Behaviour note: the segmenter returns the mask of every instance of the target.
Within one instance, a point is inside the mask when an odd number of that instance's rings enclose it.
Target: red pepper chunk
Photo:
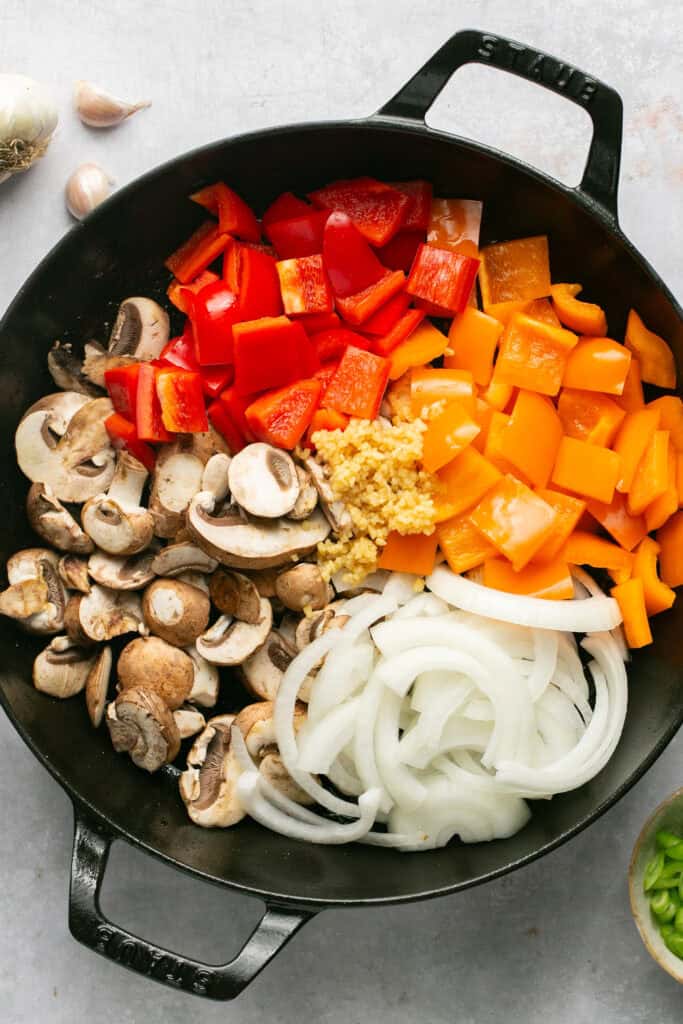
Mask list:
[[[135,422],[138,438],[143,441],[156,442],[166,442],[171,440],[171,435],[165,427],[162,419],[161,408],[157,392],[157,377],[161,370],[150,363],[142,363],[139,370],[136,403],[136,409]]]
[[[105,419],[104,424],[111,441],[112,446],[118,450],[125,448],[131,455],[140,461],[151,474],[155,465],[155,452],[149,445],[140,440],[134,424],[118,413],[113,413]]]
[[[208,285],[192,298],[192,306],[191,319],[193,327],[196,360],[201,366],[224,365],[233,361],[232,327],[240,318],[240,313],[237,295],[222,280]]]
[[[342,299],[363,291],[384,277],[387,272],[371,248],[354,225],[350,217],[343,212],[335,211],[327,219],[323,236],[322,253],[325,266],[332,288],[337,298]]]
[[[256,397],[254,394],[244,396],[237,394],[235,387],[233,385],[225,388],[220,395],[220,400],[226,409],[231,419],[241,434],[248,441],[254,440],[250,432],[245,415],[246,410]]]
[[[319,402],[321,391],[321,384],[317,379],[299,380],[286,387],[260,396],[246,410],[246,420],[254,436],[259,440],[283,449],[292,450],[301,440],[310,424]]]
[[[238,295],[239,320],[253,320],[263,316],[279,316],[283,311],[279,280],[274,257],[262,250],[245,244],[234,243],[226,253],[224,259],[223,274],[227,287]]]
[[[337,307],[342,317],[354,326],[359,326],[363,324],[378,310],[394,296],[405,287],[405,274],[401,271],[386,272],[384,277],[361,292],[342,299],[337,299]]]
[[[402,343],[407,340],[420,324],[425,316],[425,311],[410,309],[402,316],[388,333],[376,339],[373,344],[374,351],[378,354],[384,356],[388,355]]]
[[[233,421],[226,406],[219,400],[215,400],[207,409],[208,418],[214,428],[225,440],[233,455],[246,446],[247,442],[245,438]]]
[[[389,300],[367,319],[363,325],[364,332],[372,335],[383,336],[392,330],[407,310],[410,300],[409,296],[404,292],[400,292]]]
[[[425,240],[425,231],[401,230],[385,245],[377,249],[377,254],[383,266],[395,270],[402,270],[409,273],[418,249]]]
[[[281,261],[276,264],[277,273],[279,277],[281,295],[285,313],[332,313],[334,306],[333,295],[324,269],[322,256],[320,254]]]
[[[302,257],[313,255],[322,251],[324,231],[329,215],[328,211],[320,211],[307,207],[307,212],[290,219],[278,221],[269,225],[266,232],[279,257],[283,259]]]
[[[332,312],[333,313],[315,314],[306,314],[294,317],[304,328],[309,336],[313,336],[317,333],[338,328],[342,325],[338,313]]]
[[[235,374],[235,388],[238,395],[247,395],[282,386],[312,375],[318,367],[318,361],[309,338],[301,324],[290,320],[285,316],[272,318],[265,317],[252,321],[236,324],[233,330]]]
[[[221,254],[230,243],[230,236],[222,231],[214,222],[207,221],[196,230],[189,239],[167,258],[164,264],[174,275],[177,280],[183,284],[190,284]]]
[[[311,336],[311,341],[315,348],[319,360],[322,365],[338,360],[349,345],[366,350],[370,348],[370,342],[362,336],[353,331],[343,328],[338,328],[320,332]]]
[[[165,365],[188,370],[196,370],[198,366],[195,355],[193,331],[191,322],[187,319],[183,334],[170,340],[160,354],[159,361]]]
[[[345,351],[336,370],[325,392],[325,406],[358,418],[373,419],[377,416],[388,381],[390,364],[388,360],[350,345]]]
[[[210,398],[217,398],[221,392],[233,382],[234,378],[234,366],[230,364],[223,366],[215,366],[202,368],[200,371],[203,393]]]
[[[310,197],[315,206],[323,209],[341,211],[349,216],[363,236],[372,244],[378,246],[386,244],[403,225],[410,203],[409,196],[386,184],[371,178],[359,178],[350,180],[340,180],[311,193]]]
[[[406,287],[408,293],[425,304],[426,311],[432,315],[452,316],[463,311],[467,305],[477,273],[480,261],[472,257],[422,244],[416,254]]]
[[[104,371],[105,384],[115,410],[128,420],[135,422],[138,379],[140,368],[140,363],[129,364]]]
[[[421,231],[424,235],[429,227],[430,223],[433,190],[431,182],[423,180],[412,180],[414,181],[396,182],[390,183],[393,188],[409,197],[409,204],[401,230],[412,230]]]
[[[259,224],[252,210],[239,195],[222,182],[218,182],[205,188],[190,196],[190,199],[207,209],[219,218],[219,230],[223,233],[239,237],[248,241],[259,242],[261,238],[261,232]]]
[[[167,289],[167,294],[170,301],[183,313],[188,315],[191,308],[191,299],[188,292],[195,294],[208,284],[219,280],[219,275],[209,270],[204,270],[191,283],[183,284],[179,281],[174,279]]]
[[[291,192],[284,192],[275,199],[266,210],[262,217],[262,224],[266,235],[271,224],[306,215],[311,209],[310,205],[305,201],[297,197]]]
[[[208,430],[208,422],[205,408],[201,377],[198,372],[170,368],[159,370],[156,383],[163,425],[168,430],[175,433],[198,433]]]

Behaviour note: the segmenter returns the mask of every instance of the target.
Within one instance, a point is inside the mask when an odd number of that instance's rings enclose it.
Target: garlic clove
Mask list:
[[[68,210],[76,219],[81,220],[105,199],[109,195],[113,181],[109,176],[99,165],[92,163],[85,163],[77,168],[68,179],[65,189],[65,199]]]
[[[112,95],[89,81],[78,80],[75,86],[74,100],[76,110],[82,122],[91,127],[104,128],[115,126],[136,112],[151,106],[151,101],[143,101],[132,104]]]

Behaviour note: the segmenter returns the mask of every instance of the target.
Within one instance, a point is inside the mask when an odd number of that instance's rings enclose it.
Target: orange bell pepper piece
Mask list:
[[[550,301],[546,298],[538,298],[524,305],[520,312],[524,312],[528,316],[533,319],[541,321],[554,327],[561,327],[562,325],[554,310]]]
[[[562,424],[553,404],[550,400],[532,391],[519,390],[507,427],[500,436],[500,453],[505,462],[511,465],[521,477],[536,487],[545,487],[551,474],[562,436]]]
[[[632,578],[612,588],[610,593],[618,602],[623,618],[623,626],[627,643],[630,648],[640,648],[652,642],[652,638],[646,610],[643,583],[640,578]]]
[[[436,531],[429,535],[421,534],[402,535],[394,531],[389,534],[385,545],[382,550],[378,563],[378,568],[399,572],[411,573],[422,576],[430,575],[434,568],[438,539]]]
[[[440,523],[436,526],[436,530],[439,546],[445,557],[451,570],[456,573],[462,573],[481,565],[485,559],[495,554],[495,549],[482,535],[469,520],[468,515],[464,513]]]
[[[638,357],[642,381],[667,389],[674,389],[676,385],[676,368],[673,353],[665,340],[647,328],[636,311],[631,309],[628,317],[625,340],[625,345]]]
[[[484,563],[483,581],[486,586],[505,592],[555,600],[570,599],[574,597],[574,586],[565,557],[561,557],[542,565],[531,564],[516,573],[508,560],[500,558],[487,559]]]
[[[632,575],[642,581],[647,614],[651,616],[666,610],[672,606],[676,597],[675,591],[660,579],[657,570],[657,562],[660,551],[660,545],[653,537],[645,537],[641,542],[636,551],[633,560]]]
[[[448,403],[444,410],[429,420],[423,439],[423,466],[427,472],[433,473],[449,462],[476,437],[480,430],[479,426],[459,401],[453,401]]]
[[[439,470],[437,476],[444,486],[443,501],[451,508],[451,516],[457,515],[475,505],[501,478],[501,472],[479,452],[469,446],[463,450],[453,459]]]
[[[639,360],[634,356],[632,356],[631,363],[626,378],[622,395],[615,399],[617,403],[628,412],[635,411],[645,405],[643,391]]]
[[[605,447],[610,446],[626,414],[624,410],[608,397],[599,393],[567,388],[563,388],[559,395],[557,409],[564,432],[567,436]]]
[[[556,395],[560,388],[569,354],[579,340],[576,335],[562,328],[556,328],[533,319],[522,313],[517,313],[510,320],[503,335],[497,360],[495,365],[494,378],[498,375],[508,383],[551,396]]]
[[[502,452],[503,439],[510,422],[510,416],[497,411],[493,411],[489,423],[483,455],[501,472],[518,476],[518,469],[506,460]]]
[[[481,201],[446,198],[434,198],[432,202],[427,237],[428,243],[440,248],[448,249],[470,257],[478,257],[479,236],[483,205]]]
[[[515,392],[515,386],[504,379],[495,364],[493,372],[488,386],[482,396],[489,406],[498,411],[502,411],[510,404]]]
[[[644,514],[646,527],[649,532],[659,529],[679,507],[679,495],[677,481],[677,455],[674,447],[669,438],[668,451],[668,473],[666,490],[646,507]]]
[[[667,490],[669,479],[669,432],[657,430],[638,465],[633,482],[628,494],[627,505],[630,515],[637,515],[641,513]]]
[[[551,286],[551,292],[553,307],[562,324],[577,334],[603,337],[607,331],[607,322],[605,314],[601,307],[593,303],[581,301],[575,298],[582,290],[582,285],[564,283]]]
[[[508,474],[491,489],[469,514],[472,523],[500,553],[509,559],[516,571],[522,570],[551,534],[557,518],[555,510],[521,481]]]
[[[452,353],[444,356],[444,367],[469,370],[476,384],[485,387],[489,384],[493,371],[493,361],[498,341],[503,330],[503,325],[493,318],[470,306],[453,319],[448,336],[448,346]]]
[[[683,504],[683,453],[679,452],[678,451],[676,461],[676,483],[678,494],[678,499],[679,509]]]
[[[665,525],[657,531],[656,539],[660,546],[660,577],[669,586],[673,588],[683,584],[683,512],[679,511],[669,519]]]
[[[405,371],[414,367],[427,365],[437,358],[443,355],[449,343],[448,338],[429,321],[423,321],[406,340],[397,346],[389,355],[390,367],[389,377],[392,381],[398,379]]]
[[[628,493],[632,485],[638,465],[659,426],[660,418],[659,410],[655,409],[644,408],[627,414],[617,435],[613,447],[615,452],[620,456],[621,462],[620,476],[617,482],[617,490],[623,493]]]
[[[633,555],[619,546],[605,539],[583,531],[577,530],[568,538],[564,551],[565,557],[570,564],[579,565],[587,565],[596,568],[624,570],[630,573],[633,563]]]
[[[414,418],[418,418],[421,414],[422,410],[437,402],[458,400],[471,415],[475,413],[474,381],[471,372],[464,370],[421,367],[411,370],[411,411]]]
[[[625,495],[615,492],[611,503],[604,503],[596,501],[588,501],[587,510],[590,514],[614,539],[623,548],[628,551],[632,551],[647,533],[644,517],[630,515],[627,508],[627,500]]]
[[[659,428],[669,431],[672,444],[677,452],[683,452],[683,402],[679,396],[667,395],[654,400],[648,403],[647,409],[656,409],[660,412]]]
[[[579,522],[586,508],[585,500],[576,497],[547,489],[539,489],[537,492],[541,498],[549,504],[556,512],[556,520],[551,534],[533,558],[533,563],[544,563],[553,561],[560,552],[568,538]]]
[[[481,398],[477,397],[475,400],[475,410],[474,417],[481,429],[480,433],[472,443],[472,447],[483,453],[485,448],[491,421],[495,410],[494,408]]]
[[[616,395],[622,395],[631,359],[631,352],[622,345],[612,339],[601,337],[583,337],[569,355],[564,372],[563,386]]]
[[[480,285],[484,310],[497,318],[496,307],[512,302],[526,302],[551,295],[551,285],[547,236],[534,236],[486,246],[481,252]]]
[[[609,503],[612,499],[620,467],[620,459],[616,452],[569,437],[562,437],[551,479],[553,484],[562,489],[590,498]]]

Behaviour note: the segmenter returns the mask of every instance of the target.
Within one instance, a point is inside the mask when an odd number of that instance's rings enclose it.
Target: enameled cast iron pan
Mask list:
[[[56,337],[76,342],[106,337],[105,325],[121,299],[133,293],[163,298],[167,280],[162,261],[202,218],[186,195],[215,180],[226,179],[259,211],[284,189],[306,192],[336,178],[368,174],[392,180],[422,177],[433,181],[436,193],[484,200],[483,242],[547,232],[555,279],[582,281],[587,297],[605,306],[613,337],[622,338],[629,306],[636,306],[648,325],[669,340],[683,369],[683,311],[657,275],[621,233],[616,219],[623,104],[614,90],[550,56],[491,34],[465,30],[453,36],[379,113],[365,120],[290,126],[218,142],[167,163],[124,188],[59,243],[27,281],[0,325],[0,428],[3,522],[0,557],[35,543],[23,512],[27,483],[17,468],[11,443],[18,420],[30,404],[54,388],[46,370],[46,353]],[[171,768],[149,777],[113,751],[106,736],[91,729],[83,700],[52,701],[31,687],[31,663],[40,646],[4,619],[0,625],[0,696],[8,716],[24,739],[73,800],[76,821],[70,902],[70,929],[80,942],[135,971],[190,992],[216,999],[234,998],[310,916],[327,906],[378,904],[422,899],[455,892],[508,872],[551,850],[593,821],[631,787],[660,754],[683,720],[683,602],[655,620],[655,645],[635,655],[630,666],[630,707],[622,740],[605,771],[581,789],[535,805],[531,823],[513,839],[411,855],[371,847],[317,847],[285,839],[247,821],[230,830],[204,830],[189,823]],[[266,914],[233,962],[216,968],[184,959],[132,936],[103,917],[97,900],[111,842],[121,837],[199,878],[264,898]],[[582,183],[572,190],[496,151],[426,128],[425,114],[454,71],[471,62],[494,66],[538,83],[582,106],[592,118],[594,133]]]

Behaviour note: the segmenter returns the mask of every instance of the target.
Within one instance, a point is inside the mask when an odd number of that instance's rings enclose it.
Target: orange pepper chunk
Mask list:
[[[451,570],[456,573],[465,572],[482,564],[485,559],[495,554],[495,549],[472,524],[466,513],[453,517],[437,525],[436,530],[439,546],[445,557]]]
[[[659,529],[678,508],[679,504],[679,495],[677,481],[677,455],[675,449],[669,438],[668,451],[668,478],[666,490],[646,507],[644,514],[646,527],[649,532]]]
[[[562,328],[556,328],[518,312],[510,319],[502,338],[494,372],[494,380],[497,375],[510,384],[552,396],[559,392],[569,354],[578,341],[578,337]]]
[[[480,431],[479,426],[459,401],[453,401],[448,403],[444,410],[429,420],[423,439],[423,465],[427,472],[434,473],[451,460],[475,438]]]
[[[508,405],[512,398],[515,390],[514,385],[505,380],[497,368],[498,363],[493,367],[493,372],[488,386],[482,397],[492,408],[501,411]]]
[[[510,416],[494,410],[490,418],[484,451],[484,457],[503,473],[509,473],[513,475],[519,475],[517,468],[507,461],[502,452],[503,439],[510,422]]]
[[[600,337],[582,337],[567,359],[563,380],[563,386],[616,395],[622,395],[631,360],[631,352],[619,343],[608,338]]]
[[[567,561],[575,565],[588,565],[595,568],[614,569],[629,571],[629,576],[633,563],[633,555],[616,544],[590,533],[578,530],[573,533],[568,539],[564,551]]]
[[[471,373],[466,370],[421,367],[411,369],[411,413],[414,418],[418,418],[424,408],[438,402],[458,400],[469,413],[474,414],[475,408],[474,381]]]
[[[562,283],[551,286],[551,292],[553,307],[559,319],[564,326],[581,335],[604,336],[607,331],[607,322],[605,314],[601,307],[593,303],[583,302],[575,298],[582,290],[582,285]]]
[[[443,354],[449,343],[448,337],[436,328],[429,320],[422,322],[405,341],[399,344],[389,355],[390,368],[389,379],[393,381],[398,379],[409,369],[420,366],[425,366]]]
[[[679,452],[678,451],[676,461],[676,483],[678,494],[679,509],[683,504],[683,453]]]
[[[562,424],[553,404],[550,400],[532,391],[519,390],[509,422],[500,439],[500,453],[504,460],[536,487],[545,487],[551,474],[562,436]]]
[[[472,447],[483,454],[485,449],[491,422],[494,414],[496,410],[484,400],[476,397],[474,418],[481,428],[480,432],[472,443]]]
[[[568,436],[594,444],[607,447],[611,445],[618,430],[626,414],[613,400],[600,393],[563,387],[559,395],[557,409],[562,425],[564,433]]]
[[[631,551],[638,544],[647,533],[644,517],[630,515],[627,508],[627,500],[625,495],[615,492],[611,503],[604,503],[596,501],[588,501],[587,510],[594,518],[614,539],[624,550]]]
[[[645,537],[641,542],[636,551],[633,560],[632,575],[642,581],[647,614],[651,616],[666,610],[672,606],[676,597],[675,591],[660,579],[657,570],[657,561],[660,550],[660,545],[654,538]]]
[[[659,427],[669,431],[672,444],[677,452],[683,452],[683,402],[679,396],[666,395],[647,403],[647,409],[657,409],[660,414]]]
[[[551,287],[547,236],[533,236],[486,246],[481,252],[480,285],[484,310],[495,316],[493,308],[498,304],[512,302],[524,302],[550,295]]]
[[[444,358],[444,367],[449,368],[469,370],[476,384],[486,388],[492,376],[494,355],[503,327],[500,322],[470,306],[454,317],[448,335],[448,346],[453,355],[446,354]]]
[[[610,593],[618,602],[623,618],[623,626],[627,643],[630,648],[639,648],[647,645],[652,642],[652,635],[650,630],[645,602],[643,583],[641,579],[632,577],[628,580],[612,588]]]
[[[621,457],[621,469],[619,478],[617,482],[617,490],[623,493],[628,493],[633,483],[637,468],[655,433],[659,426],[660,418],[659,410],[646,408],[627,414],[613,444],[614,451]]]
[[[676,368],[673,353],[666,341],[658,335],[647,328],[636,311],[631,309],[628,317],[625,340],[626,347],[632,350],[639,360],[641,377],[644,382],[653,384],[666,389],[674,389],[676,385]]]
[[[574,598],[574,587],[566,559],[562,557],[541,565],[530,564],[517,573],[506,558],[490,558],[484,562],[483,579],[484,585],[505,592],[557,600]]]
[[[479,452],[469,446],[462,451],[451,461],[439,470],[437,475],[444,487],[443,501],[452,509],[451,515],[457,515],[475,505],[501,478],[501,472]]]
[[[569,437],[563,437],[560,444],[556,461],[551,477],[553,484],[565,490],[607,503],[611,502],[620,469],[620,457],[616,452]]]
[[[402,535],[393,530],[388,536],[386,543],[382,550],[378,563],[379,568],[393,571],[410,573],[422,576],[428,575],[432,572],[434,567],[438,540],[436,532],[429,535],[423,534]]]
[[[637,515],[641,513],[667,490],[669,478],[669,432],[659,430],[655,433],[638,465],[633,482],[628,494],[627,505],[630,515]]]
[[[471,522],[490,542],[493,546],[511,562],[514,569],[518,572],[530,561],[552,532],[557,516],[555,510],[521,481],[508,474],[491,489],[469,514]]]
[[[554,310],[550,301],[546,298],[539,298],[528,303],[519,311],[523,312],[528,316],[533,319],[541,321],[555,327],[561,327],[562,325]]]
[[[683,584],[683,512],[679,511],[670,518],[664,526],[657,531],[656,539],[660,546],[660,577],[669,586],[673,588]]]
[[[628,412],[635,411],[645,405],[640,370],[640,365],[638,359],[632,356],[630,367],[625,380],[623,392],[616,400],[619,405]]]
[[[577,525],[586,507],[585,500],[547,489],[540,489],[536,492],[556,511],[556,520],[551,534],[534,556],[533,562],[538,563],[550,562],[555,559],[565,544],[568,538]]]
[[[428,243],[437,247],[447,249],[472,257],[478,257],[479,236],[483,205],[481,201],[449,198],[432,198],[427,238]]]
[[[607,572],[615,584],[620,584],[625,582],[632,577],[632,568],[626,568],[622,567],[618,568],[608,569]]]

